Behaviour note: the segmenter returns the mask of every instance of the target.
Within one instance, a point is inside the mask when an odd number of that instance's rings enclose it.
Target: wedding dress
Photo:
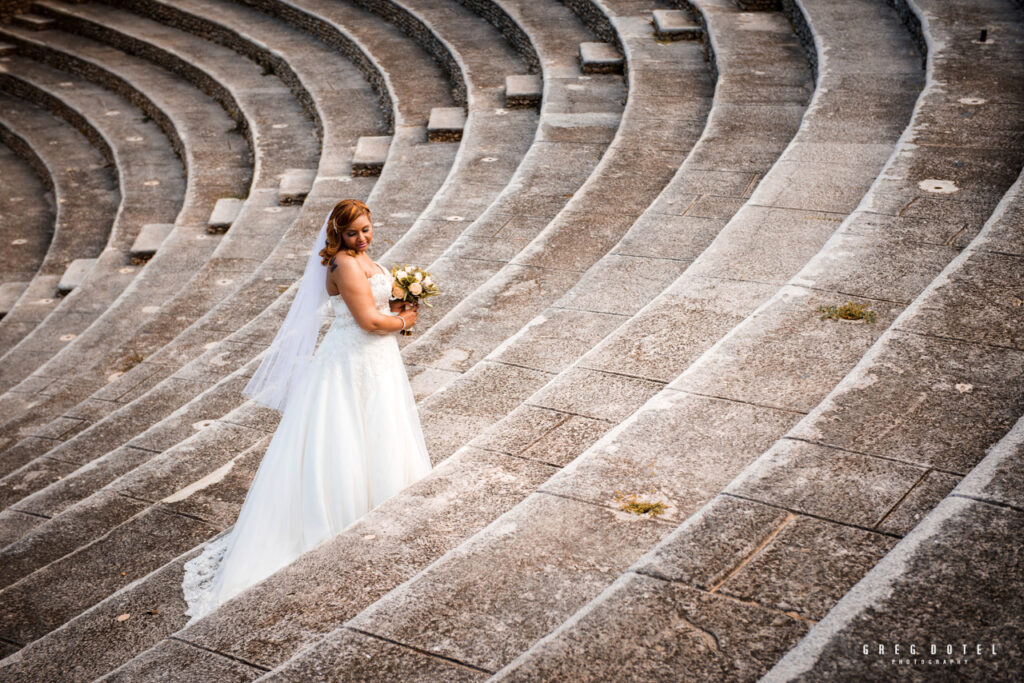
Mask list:
[[[258,469],[232,530],[207,543],[202,554],[185,564],[183,587],[190,624],[344,529],[374,507],[425,474],[431,466],[409,381],[394,334],[380,335],[361,330],[340,295],[328,297],[335,316],[313,359],[311,368],[285,408],[278,427]],[[382,313],[389,314],[388,302],[393,283],[391,275],[378,264],[382,271],[369,278],[375,304]]]

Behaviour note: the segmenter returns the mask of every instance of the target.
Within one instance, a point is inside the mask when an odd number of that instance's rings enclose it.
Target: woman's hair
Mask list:
[[[361,216],[370,216],[370,210],[364,202],[354,199],[345,199],[336,204],[329,217],[326,232],[326,247],[319,252],[323,265],[327,265],[338,252],[343,244],[342,233],[356,220]],[[353,257],[357,254],[353,249],[344,250]]]

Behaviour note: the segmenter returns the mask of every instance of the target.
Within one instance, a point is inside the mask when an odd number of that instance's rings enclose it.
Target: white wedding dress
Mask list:
[[[183,590],[190,624],[336,534],[401,489],[425,475],[431,467],[409,381],[394,334],[378,335],[360,329],[340,295],[328,298],[336,317],[316,352],[310,372],[284,410],[282,418],[254,478],[233,529],[207,543],[201,555],[184,564]],[[388,301],[392,286],[392,275],[383,270],[369,278],[375,304],[382,313],[389,313]]]

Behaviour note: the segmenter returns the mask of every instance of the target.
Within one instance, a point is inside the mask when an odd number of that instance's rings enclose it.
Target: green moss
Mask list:
[[[144,360],[144,357],[135,349],[133,349],[123,357],[120,362],[120,368],[123,372],[127,372],[136,366]]]
[[[619,505],[620,509],[641,516],[655,517],[664,513],[668,507],[666,504],[659,501],[650,501],[642,500],[635,494],[624,494],[618,491],[615,496],[615,500]]]
[[[869,323],[873,323],[876,319],[876,315],[874,311],[867,308],[867,304],[857,304],[852,302],[848,302],[839,306],[819,306],[818,311],[822,313],[821,319],[864,320]]]

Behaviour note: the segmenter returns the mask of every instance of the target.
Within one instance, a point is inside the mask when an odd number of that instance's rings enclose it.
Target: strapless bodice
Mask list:
[[[389,301],[393,285],[391,273],[385,271],[379,264],[374,264],[382,270],[368,278],[376,307],[381,313],[390,314]],[[354,327],[358,326],[347,305],[340,295],[330,295],[329,300],[334,316],[332,327],[341,328]]]

